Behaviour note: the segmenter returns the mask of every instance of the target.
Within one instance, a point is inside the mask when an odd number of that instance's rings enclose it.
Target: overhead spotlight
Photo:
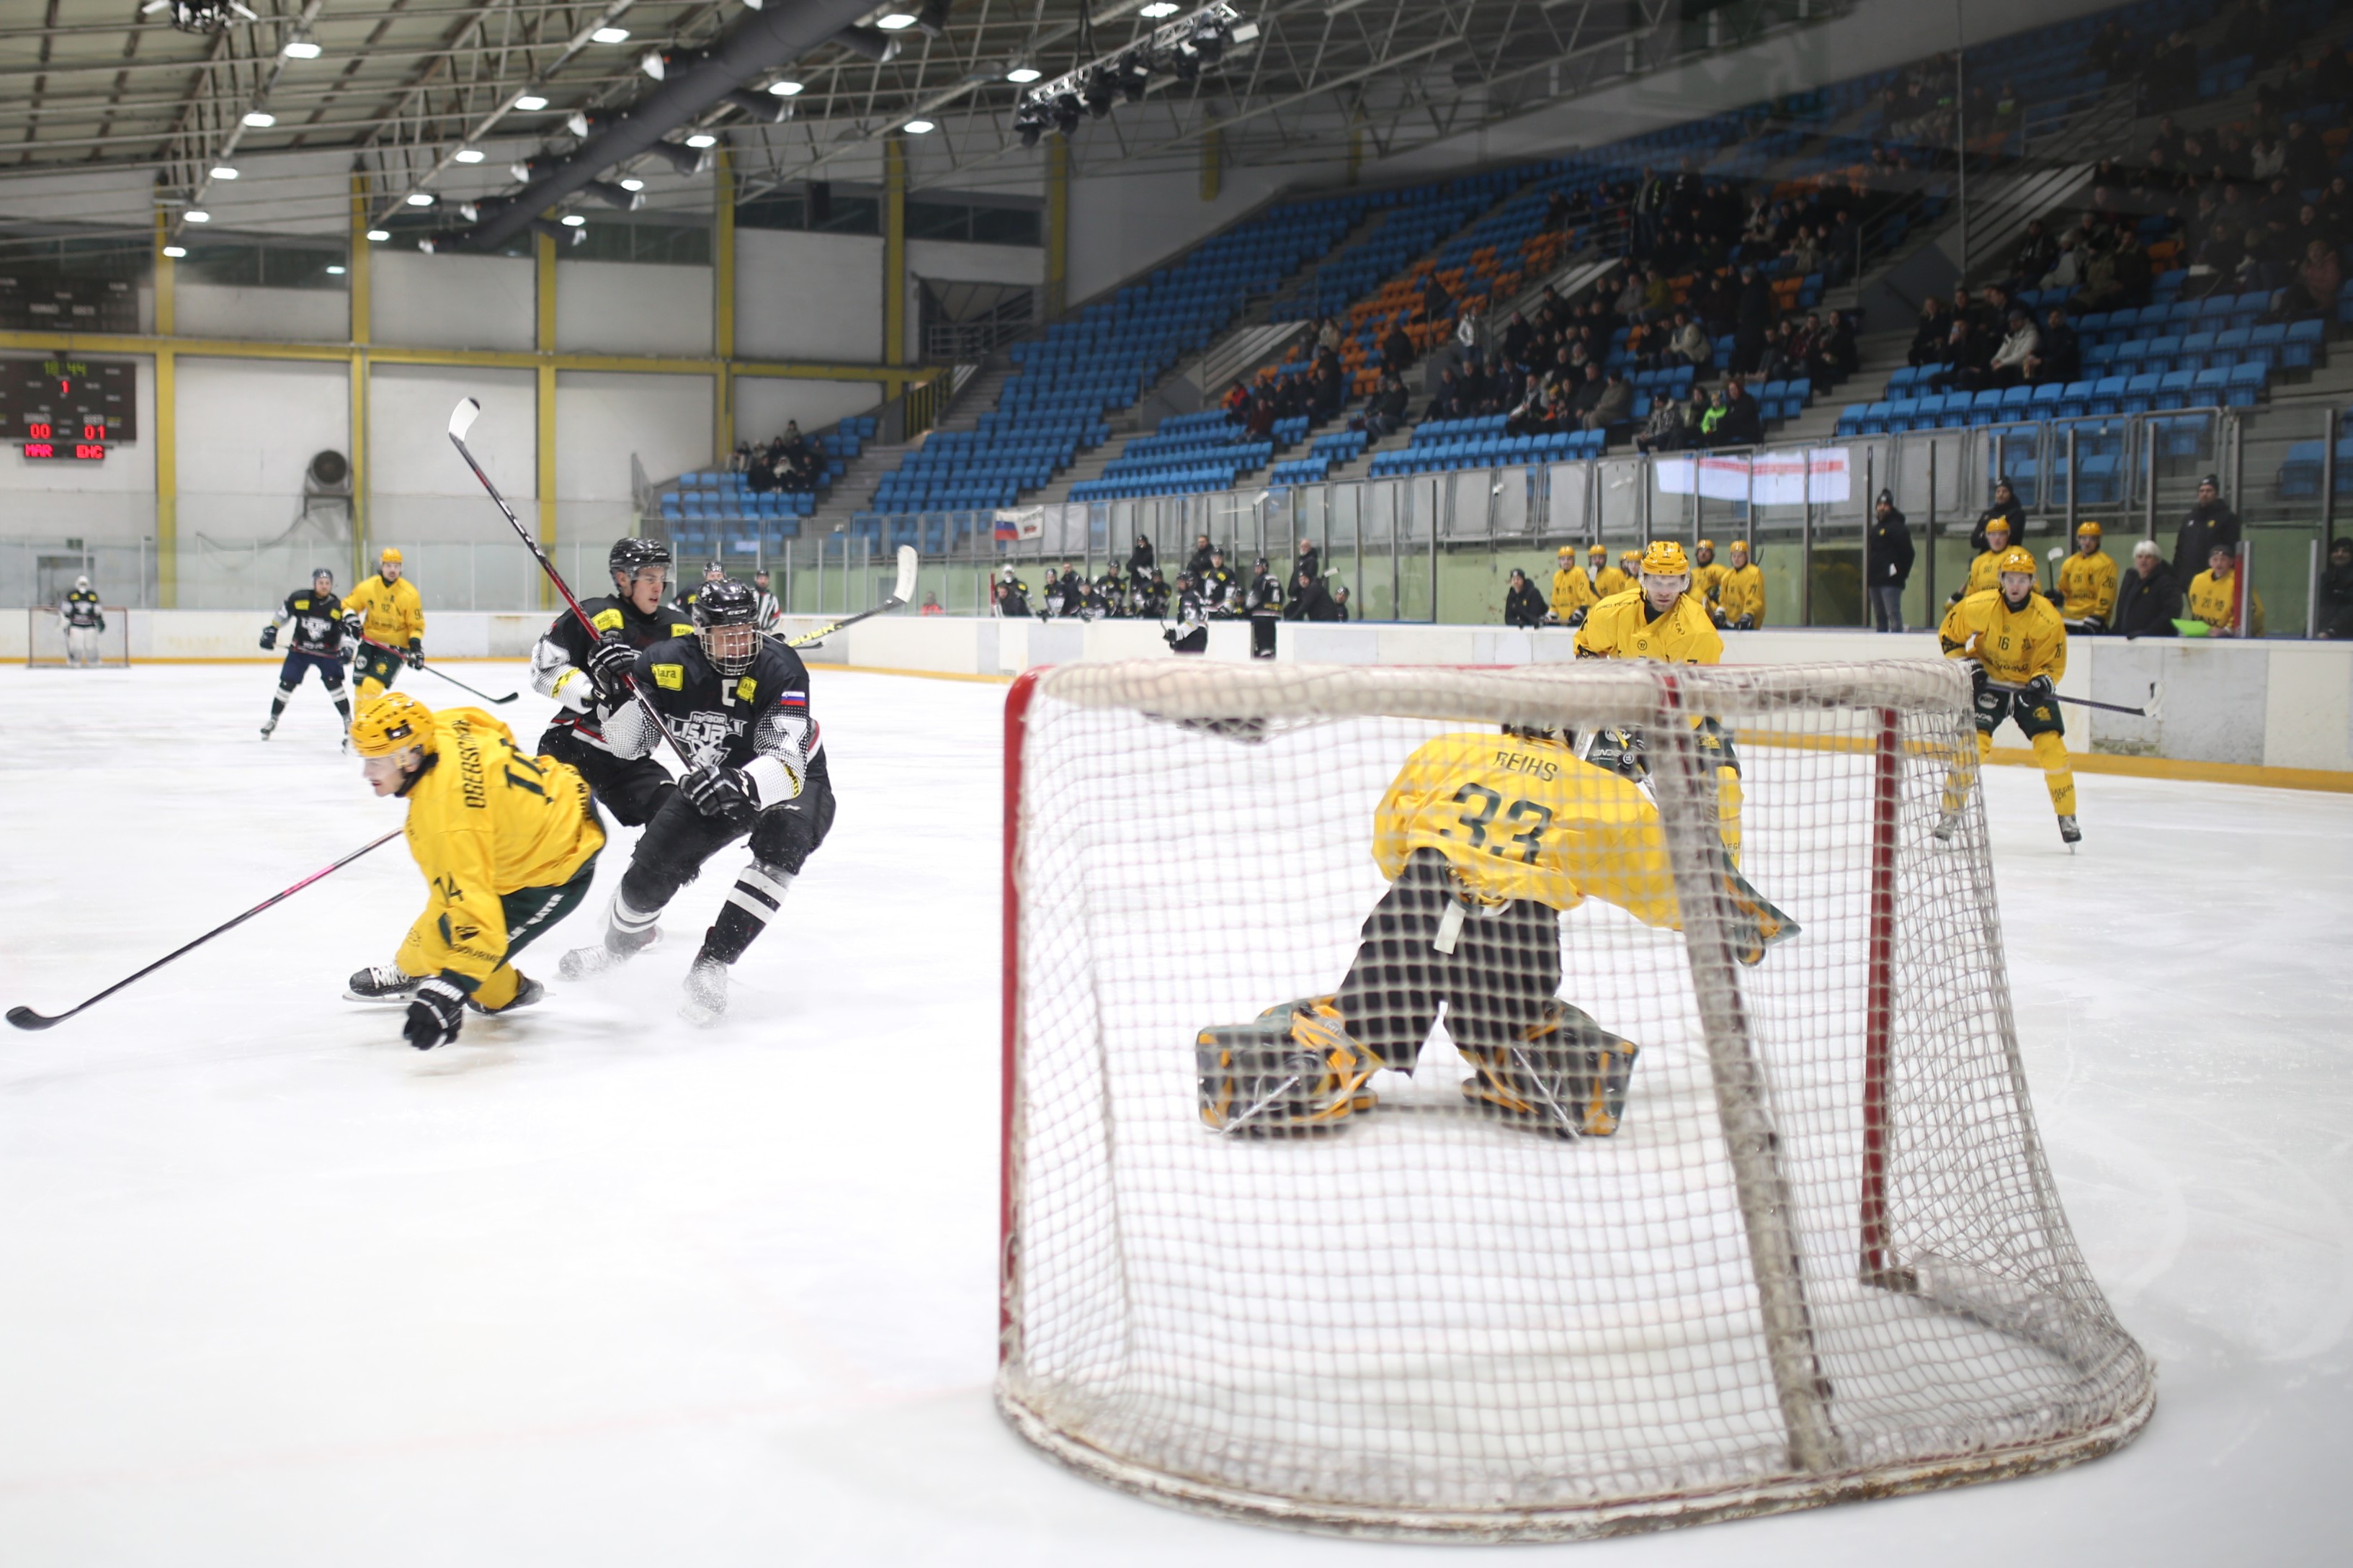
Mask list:
[[[185,222],[198,224],[208,223],[211,215],[206,210],[199,208],[192,208],[185,211],[183,216]]]
[[[461,147],[453,153],[453,162],[464,164],[475,164],[483,162],[486,155],[480,149],[470,147]]]
[[[255,109],[243,113],[242,120],[244,125],[254,128],[268,128],[273,126],[277,121],[275,115],[264,110]]]
[[[381,243],[388,241],[392,237],[389,231],[380,228],[371,228],[365,232],[364,237],[371,242]]]
[[[615,183],[623,190],[628,192],[636,192],[643,190],[646,184],[643,180],[634,176],[627,176]]]
[[[1215,64],[1220,59],[1230,37],[1227,24],[1214,14],[1206,12],[1195,17],[1184,46],[1193,51],[1204,64]]]
[[[565,129],[576,138],[585,141],[589,137],[593,126],[589,115],[584,110],[576,110],[567,115],[564,122]]]
[[[772,83],[766,89],[769,93],[781,98],[788,98],[802,93],[805,84],[797,80],[784,79]]]
[[[413,206],[425,207],[434,205],[435,198],[431,194],[420,191],[409,193],[406,198],[406,204]]]
[[[625,211],[636,210],[644,205],[644,198],[638,192],[610,182],[597,180],[589,182],[585,189],[607,205]]]
[[[883,16],[877,19],[874,25],[884,31],[900,31],[915,26],[918,17],[910,13],[894,12]]]
[[[176,245],[167,245],[162,247],[161,255],[174,259],[185,258],[187,254],[186,247]]]
[[[1088,113],[1095,119],[1107,118],[1111,112],[1113,100],[1117,96],[1118,90],[1113,72],[1106,68],[1099,68],[1086,72],[1081,89],[1082,98]]]
[[[657,81],[664,80],[666,73],[666,66],[662,52],[658,49],[650,49],[641,56],[638,63],[640,71]]]
[[[320,58],[322,51],[321,46],[305,33],[298,32],[282,46],[280,53],[287,58],[298,60],[309,60]]]
[[[717,145],[718,137],[709,132],[696,132],[685,137],[685,146],[694,149],[708,149]]]
[[[1149,59],[1142,50],[1120,57],[1113,68],[1117,86],[1124,100],[1131,104],[1142,101],[1148,90],[1151,72]]]
[[[929,133],[936,128],[934,121],[920,118],[906,121],[903,128],[906,132],[918,135]]]
[[[1256,22],[1244,20],[1232,26],[1229,33],[1229,43],[1238,45],[1252,41],[1261,36],[1261,28]]]
[[[1050,123],[1050,118],[1042,107],[1025,99],[1018,110],[1014,121],[1014,128],[1024,148],[1034,148]]]
[[[590,34],[591,41],[604,45],[617,45],[628,41],[631,35],[628,28],[617,26],[605,26],[596,29]]]
[[[1018,84],[1026,84],[1039,79],[1043,73],[1035,68],[1024,65],[1016,67],[1006,72],[1006,79]]]
[[[227,164],[216,164],[209,171],[210,178],[225,181],[234,181],[239,177],[239,172],[236,167]]]
[[[177,30],[189,33],[217,33],[225,30],[236,19],[252,21],[259,19],[254,11],[235,0],[151,0],[142,7],[141,15],[148,15],[168,10],[170,24]]]
[[[475,223],[480,218],[481,209],[477,204],[470,201],[461,201],[456,205],[454,210],[462,220],[468,223]]]
[[[793,107],[787,100],[766,94],[754,93],[742,89],[731,89],[723,94],[723,100],[737,108],[756,123],[768,124],[781,123],[792,118]]]
[[[707,151],[667,142],[658,142],[649,150],[667,163],[680,175],[692,176],[706,173],[712,162]]]
[[[340,265],[329,265],[324,268],[325,274],[337,276],[345,275],[347,268]]]
[[[560,220],[561,224],[566,227],[576,228],[584,226],[587,221],[584,216],[577,214],[566,214]]]
[[[1084,111],[1081,100],[1076,94],[1066,91],[1055,97],[1050,108],[1055,127],[1066,138],[1074,133],[1082,121]]]
[[[1154,0],[1140,8],[1139,16],[1148,19],[1157,19],[1176,14],[1181,6],[1167,0]]]
[[[517,97],[512,107],[522,111],[537,111],[548,108],[548,100],[543,96],[533,93],[524,93]]]

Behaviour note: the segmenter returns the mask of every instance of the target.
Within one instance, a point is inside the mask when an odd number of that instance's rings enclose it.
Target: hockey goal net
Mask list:
[[[36,667],[65,667],[76,661],[69,641],[69,630],[55,606],[36,606],[28,609],[27,664]],[[110,605],[102,607],[103,626],[95,630],[90,637],[91,662],[103,667],[128,667],[130,660],[128,650],[129,613],[123,607]]]
[[[2016,1044],[1973,757],[1968,682],[1943,663],[1727,669],[1613,663],[1504,671],[1165,663],[1069,666],[1026,676],[1009,696],[1007,731],[1005,1110],[1000,1407],[1023,1436],[1080,1472],[1158,1500],[1309,1529],[1409,1537],[1554,1539],[1612,1533],[1996,1478],[2094,1457],[2131,1437],[2153,1408],[2153,1369],[2108,1310],[2070,1234],[2039,1144]]]

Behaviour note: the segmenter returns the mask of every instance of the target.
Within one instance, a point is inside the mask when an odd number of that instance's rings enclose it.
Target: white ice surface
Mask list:
[[[545,1005],[421,1057],[399,1042],[396,1012],[339,1001],[349,971],[388,957],[422,890],[397,843],[50,1033],[0,1032],[0,1563],[1153,1563],[1472,1560],[1472,1552],[1317,1540],[1173,1513],[1063,1474],[1004,1429],[991,1409],[997,1183],[999,687],[820,671],[816,694],[843,808],[777,924],[741,963],[734,1016],[711,1033],[675,1021],[676,984],[735,864],[728,856],[672,906],[670,941],[615,983],[552,986]],[[2161,1370],[2158,1413],[2131,1449],[2053,1477],[1513,1557],[1770,1564],[2341,1563],[2352,1557],[2353,1345],[2353,797],[2083,776],[2084,853],[2063,852],[2036,773],[1997,767],[1986,781],[2022,1047],[2063,1199],[2098,1278]],[[332,710],[306,687],[270,743],[254,739],[271,683],[261,667],[0,672],[0,1004],[58,1011],[396,823],[335,750]],[[586,940],[628,845],[623,832],[600,869],[597,902],[525,956],[532,973]],[[520,687],[521,665],[450,666],[487,690]],[[529,692],[502,712],[530,740],[547,707]],[[456,694],[411,675],[426,701]]]

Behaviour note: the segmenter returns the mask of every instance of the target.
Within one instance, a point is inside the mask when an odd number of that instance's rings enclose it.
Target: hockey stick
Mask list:
[[[481,410],[477,399],[463,397],[452,411],[448,428],[449,439],[585,630],[593,645],[602,637],[537,541],[530,533],[467,447],[464,437]],[[684,770],[693,773],[698,765],[632,677],[624,677],[629,694],[670,746]]]
[[[289,898],[396,838],[406,831],[405,826],[381,837],[288,888],[61,1014],[44,1016],[25,1005],[9,1009],[6,1021],[19,1029],[43,1031],[89,1008],[100,1001]]]
[[[420,658],[410,667],[433,674],[466,691],[495,705],[511,703],[518,700],[519,693],[510,693],[503,696],[492,696],[448,676],[437,668],[425,664]],[[358,640],[367,646],[393,655],[407,663],[406,657],[401,651],[362,636]]]
[[[903,606],[912,598],[917,570],[917,559],[914,548],[903,545],[899,548],[897,559],[897,574],[892,593],[879,605],[798,636],[780,639],[786,647],[797,648],[813,646],[828,636],[869,618]]]
[[[2057,701],[2083,707],[2147,718],[2158,718],[2158,688],[2152,683],[2150,706],[2147,708],[2123,705],[2079,698],[2053,692],[2052,697]],[[2027,688],[2021,685],[1988,680],[1988,689],[2015,694],[2025,694]]]

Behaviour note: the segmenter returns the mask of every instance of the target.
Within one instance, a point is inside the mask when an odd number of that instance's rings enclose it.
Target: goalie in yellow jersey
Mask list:
[[[1997,587],[1968,595],[1948,609],[1939,632],[1945,657],[1971,660],[1975,692],[1976,753],[1955,766],[1945,789],[1942,817],[1933,832],[1940,841],[1953,837],[1968,789],[1991,749],[1992,731],[2008,717],[2024,732],[2042,767],[2063,840],[2071,847],[2081,840],[2072,767],[2068,761],[2054,687],[2065,670],[2067,629],[2058,609],[2038,592],[2035,559],[2026,549],[2012,547],[1998,559]]]
[[[350,731],[372,789],[407,801],[406,841],[431,890],[429,901],[407,934],[391,968],[367,970],[353,977],[353,999],[407,1003],[405,1037],[421,1051],[456,1039],[466,1006],[486,1014],[506,1012],[536,1002],[544,989],[512,966],[518,952],[578,907],[589,889],[606,834],[584,778],[567,764],[520,752],[505,724],[478,709],[432,711],[404,692],[385,692],[361,704]]]
[[[1224,1132],[1295,1133],[1331,1126],[1375,1104],[1366,1082],[1383,1068],[1409,1073],[1443,1003],[1449,1037],[1475,1072],[1461,1088],[1472,1105],[1566,1138],[1609,1135],[1619,1128],[1636,1047],[1561,997],[1560,916],[1591,898],[1615,905],[1652,928],[1682,928],[1658,808],[1641,786],[1579,758],[1555,731],[1507,728],[1501,734],[1453,733],[1423,743],[1392,781],[1377,810],[1371,850],[1390,887],[1363,923],[1356,956],[1335,993],[1273,1006],[1252,1024],[1201,1029],[1196,1042],[1201,1116]],[[1719,859],[1735,956],[1751,965],[1798,928]]]

